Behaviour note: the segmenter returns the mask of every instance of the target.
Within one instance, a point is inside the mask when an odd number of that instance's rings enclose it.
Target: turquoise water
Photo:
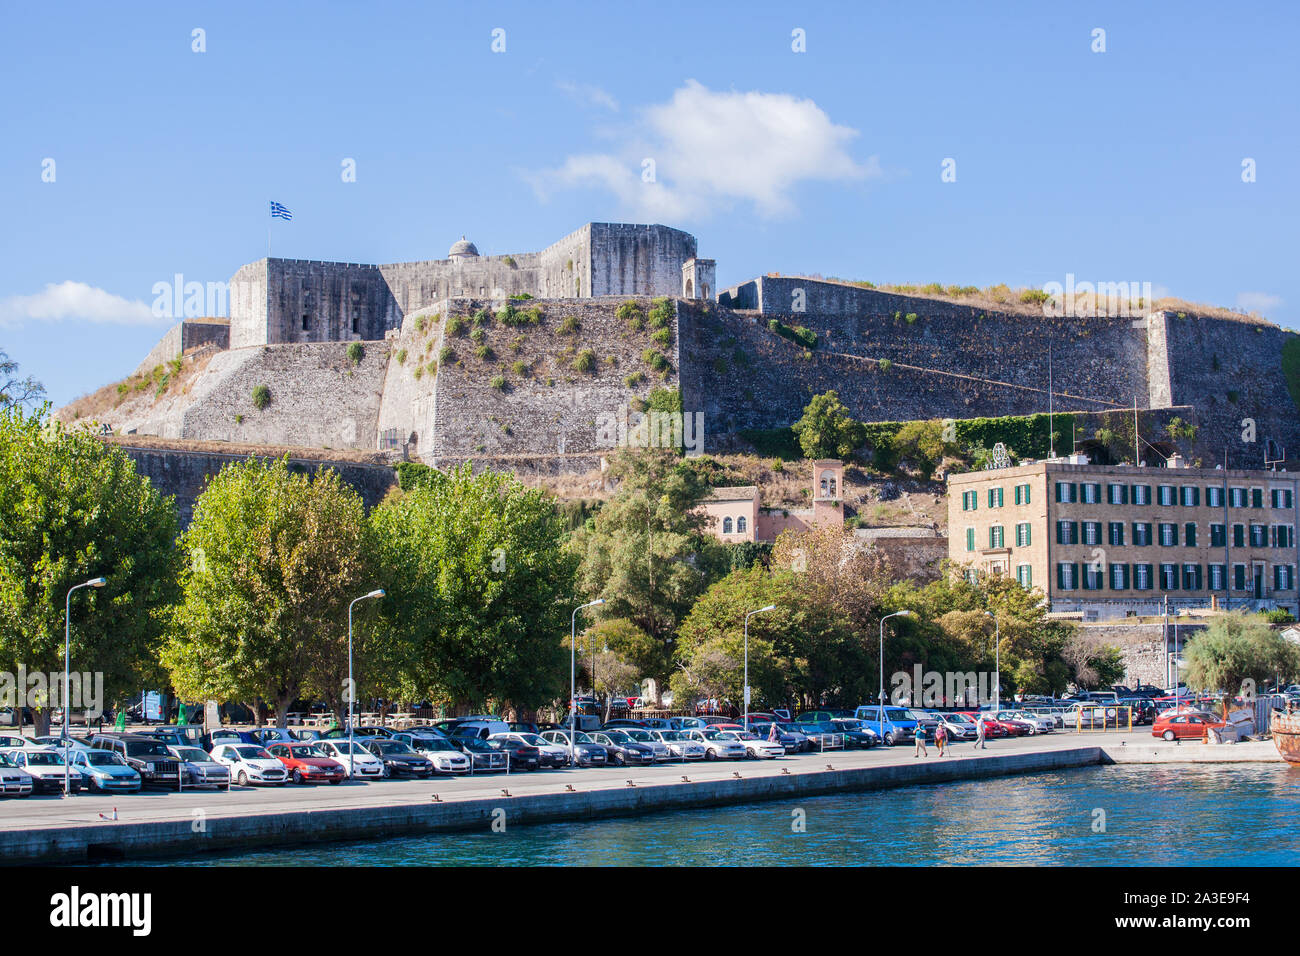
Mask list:
[[[167,865],[328,866],[357,865],[481,865],[508,866],[655,865],[674,864],[703,866],[800,865],[1066,864],[1074,865],[1294,865],[1300,858],[1300,769],[1271,764],[1244,766],[1109,766],[969,782],[812,798],[792,803],[768,802],[589,822],[508,827],[506,832],[446,834],[200,857]],[[794,831],[797,809],[803,812],[805,832]],[[1094,832],[1099,810],[1104,812],[1104,832]]]

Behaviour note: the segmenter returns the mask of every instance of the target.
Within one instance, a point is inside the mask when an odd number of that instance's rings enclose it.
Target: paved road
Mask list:
[[[568,785],[580,791],[626,787],[629,780],[638,786],[681,783],[684,774],[696,782],[765,775],[816,773],[832,766],[835,770],[937,760],[969,761],[995,755],[1072,749],[1104,744],[1108,750],[1119,749],[1121,739],[1125,750],[1173,751],[1175,745],[1153,740],[1148,731],[1130,734],[1061,732],[1009,740],[990,741],[986,750],[976,750],[969,741],[950,747],[950,757],[939,758],[932,743],[927,758],[915,757],[913,746],[797,755],[773,760],[676,763],[649,767],[558,770],[436,778],[430,781],[381,780],[372,782],[261,788],[233,786],[228,793],[210,790],[152,791],[128,795],[82,794],[74,797],[44,796],[0,801],[0,831],[93,824],[116,809],[120,821],[141,822],[190,819],[196,809],[217,816],[243,816],[268,813],[425,804],[436,794],[442,802],[503,797],[503,788],[516,796],[564,791]],[[1198,745],[1183,744],[1180,752],[1203,749]],[[1228,751],[1234,748],[1205,748]]]

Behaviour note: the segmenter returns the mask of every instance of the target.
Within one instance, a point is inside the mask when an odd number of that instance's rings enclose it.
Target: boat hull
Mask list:
[[[1270,732],[1276,748],[1281,757],[1289,763],[1300,764],[1300,714],[1284,714],[1274,710],[1270,722]]]

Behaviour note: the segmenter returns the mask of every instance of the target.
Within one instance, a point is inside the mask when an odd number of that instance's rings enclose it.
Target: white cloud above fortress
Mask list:
[[[613,194],[628,215],[650,221],[701,219],[746,202],[764,218],[786,218],[798,212],[793,192],[802,183],[812,181],[853,182],[882,177],[877,156],[858,162],[848,149],[859,131],[836,123],[812,100],[783,93],[714,91],[691,79],[665,102],[640,109],[636,122],[617,132],[621,144],[616,151],[571,154],[557,167],[527,174],[541,199],[562,189],[601,189]],[[653,181],[647,181],[645,160],[653,160]]]

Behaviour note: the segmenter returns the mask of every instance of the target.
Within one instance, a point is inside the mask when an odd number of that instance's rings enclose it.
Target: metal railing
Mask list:
[[[1133,715],[1131,706],[1100,705],[1093,708],[1076,712],[1075,716],[1076,732],[1093,731],[1131,731]]]

